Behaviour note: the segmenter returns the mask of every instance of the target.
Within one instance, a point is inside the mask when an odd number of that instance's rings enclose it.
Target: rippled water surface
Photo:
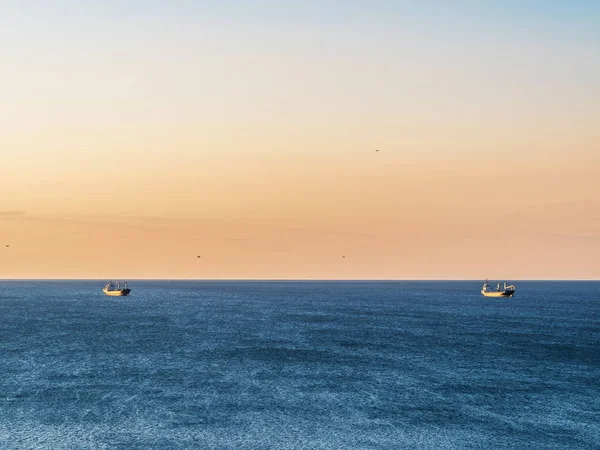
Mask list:
[[[600,449],[600,282],[517,282],[517,295],[511,299],[485,299],[479,295],[480,282],[131,282],[131,297],[113,298],[101,295],[102,281],[49,282],[0,281],[0,448],[103,449],[201,448],[382,449]]]

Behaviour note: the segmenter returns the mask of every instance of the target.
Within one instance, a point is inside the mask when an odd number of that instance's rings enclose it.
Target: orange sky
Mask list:
[[[466,27],[426,17],[426,30],[399,16],[387,22],[376,15],[328,24],[313,22],[311,17],[283,25],[282,18],[187,18],[159,15],[143,19],[96,16],[79,11],[71,19],[49,9],[31,15],[15,6],[5,37],[16,43],[4,57],[0,83],[6,90],[0,111],[0,278],[178,278],[343,279],[600,278],[600,101],[598,40],[576,34],[582,29],[563,21],[561,30],[533,21],[526,27],[505,23],[465,23]]]

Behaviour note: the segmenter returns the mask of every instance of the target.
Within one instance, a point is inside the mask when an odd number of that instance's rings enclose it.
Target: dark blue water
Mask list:
[[[203,448],[354,449],[600,449],[600,282],[517,282],[517,295],[511,299],[484,299],[478,293],[482,282],[134,282],[130,298],[112,298],[101,295],[102,282],[0,282],[0,448],[101,449]]]

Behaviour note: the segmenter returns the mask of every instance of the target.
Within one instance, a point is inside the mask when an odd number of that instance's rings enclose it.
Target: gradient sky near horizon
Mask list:
[[[593,1],[350,1],[113,1],[3,1],[0,8],[0,278],[56,278],[463,279],[600,279],[600,3]]]

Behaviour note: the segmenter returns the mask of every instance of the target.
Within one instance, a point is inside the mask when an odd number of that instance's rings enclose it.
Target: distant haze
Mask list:
[[[483,6],[486,2],[395,2],[378,0],[345,6],[333,1],[275,2],[106,1],[91,7],[84,2],[20,2],[9,0],[0,5],[1,68],[0,75],[0,278],[244,278],[343,279],[600,278],[600,5],[582,0],[549,7],[545,2],[505,1],[499,6]]]

